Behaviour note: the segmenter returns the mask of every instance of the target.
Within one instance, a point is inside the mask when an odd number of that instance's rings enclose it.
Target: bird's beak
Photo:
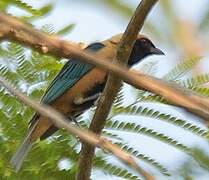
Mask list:
[[[165,55],[163,51],[155,47],[152,47],[150,51],[152,54],[159,55]]]

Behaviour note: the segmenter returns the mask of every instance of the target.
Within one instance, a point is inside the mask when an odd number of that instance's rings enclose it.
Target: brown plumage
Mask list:
[[[87,109],[93,105],[98,98],[98,94],[102,92],[105,84],[107,75],[106,71],[96,67],[92,66],[81,75],[79,75],[82,69],[78,68],[80,65],[85,66],[90,66],[83,63],[78,60],[73,59],[71,65],[66,64],[60,72],[52,83],[42,100],[42,102],[50,105],[68,117],[73,118],[82,113]],[[44,139],[54,133],[57,129],[47,118],[41,115],[36,114],[31,120],[29,130],[27,135],[20,147],[12,158],[11,163],[15,168],[16,172],[19,170],[25,157],[29,151],[32,146],[33,142],[40,138]],[[105,59],[111,62],[116,54],[117,46],[122,36],[122,33],[100,43],[95,43],[86,48],[86,51],[89,51],[99,58]],[[143,36],[139,35],[132,51],[128,64],[130,67],[145,57],[152,54],[164,54],[160,50],[156,48],[150,40]],[[68,77],[64,77],[68,72],[73,71],[74,69],[75,73]],[[73,82],[66,86],[68,79]],[[64,88],[63,92],[58,92]],[[65,82],[63,84],[59,85],[63,81]],[[78,72],[78,76],[74,75]]]
[[[80,79],[75,85],[54,101],[50,103],[49,104],[54,108],[66,115],[66,116],[70,116],[75,114],[75,113],[80,110],[72,106],[74,104],[74,100],[77,98],[82,97],[83,94],[92,88],[95,84],[102,83],[105,79],[106,75],[105,71],[96,67],[95,67],[87,74]],[[108,42],[107,40],[102,42],[105,46],[104,48],[99,51],[94,53],[94,55],[107,60],[112,61],[116,53],[116,46],[119,41],[121,37],[121,35],[117,35],[112,38]],[[31,133],[30,137],[32,141],[34,141],[38,138],[39,138],[45,133],[48,128],[53,125],[50,120],[48,120],[43,116],[38,116],[40,117],[36,119],[36,123],[35,127],[30,127],[33,129],[33,133]]]

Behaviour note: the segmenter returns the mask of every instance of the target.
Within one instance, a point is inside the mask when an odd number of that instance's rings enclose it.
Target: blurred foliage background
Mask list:
[[[103,133],[114,142],[130,153],[134,155],[142,165],[159,179],[208,179],[209,173],[208,129],[199,119],[184,111],[168,105],[161,97],[145,92],[136,90],[125,84],[117,97]],[[177,7],[177,2],[181,6],[180,1],[160,0],[145,24],[143,32],[154,40],[159,47],[163,47],[168,55],[162,59],[170,59],[165,63],[160,64],[154,57],[136,67],[143,72],[158,76],[169,81],[174,81],[206,97],[209,96],[208,84],[209,80],[207,56],[208,58],[209,1],[202,1],[205,7],[194,21],[181,14]],[[80,145],[77,139],[62,131],[58,132],[47,140],[35,144],[20,173],[15,174],[9,164],[9,160],[26,133],[27,129],[27,123],[35,111],[20,103],[1,86],[0,94],[0,179],[74,179],[77,167],[77,162],[79,155]],[[79,37],[91,37],[92,29],[110,34],[116,31],[108,28],[108,23],[122,24],[123,29],[133,13],[138,1],[106,0],[101,1],[91,0],[82,0],[76,1],[78,9],[74,10],[80,12],[85,5],[91,8],[89,13],[95,9],[95,17],[98,11],[102,11],[107,14],[110,22],[106,21],[101,27],[87,27],[88,23],[98,24],[98,22],[91,22],[90,18],[85,19],[86,25],[85,34],[79,33],[79,21],[68,22],[60,28],[46,19],[55,14],[57,18],[54,22],[62,19],[56,10],[59,6],[63,14],[69,14],[63,7],[71,7],[73,1],[62,0],[58,2],[51,0],[46,1],[24,0],[2,0],[0,4],[0,10],[15,15],[47,33],[65,38],[73,37],[73,32],[77,31]],[[58,61],[54,57],[42,55],[19,44],[3,41],[0,45],[0,74],[33,99],[39,99],[51,81],[67,60]],[[92,179],[139,179],[133,171],[119,163],[115,158],[98,149],[94,161],[94,169],[92,173]],[[81,126],[87,127],[93,114],[94,108],[78,119]],[[91,41],[102,40],[102,39],[91,39]],[[194,0],[189,3],[196,3]]]

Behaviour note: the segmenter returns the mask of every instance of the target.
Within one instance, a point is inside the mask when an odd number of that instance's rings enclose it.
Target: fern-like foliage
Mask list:
[[[129,172],[128,170],[121,167],[117,166],[113,164],[107,163],[108,164],[103,163],[102,170],[107,173],[109,174],[107,175],[113,175],[121,178],[133,180],[140,180],[138,179],[140,178],[135,175]]]
[[[188,60],[181,62],[178,64],[171,70],[165,75],[164,74],[164,79],[168,80],[172,80],[175,81],[179,79],[184,76],[187,72],[191,70],[192,67],[198,63],[201,59],[200,57],[194,57],[196,58],[192,58]]]
[[[30,20],[34,19],[39,18],[46,15],[52,10],[53,6],[52,4],[47,4],[40,8],[39,9],[35,8],[29,4],[25,2],[22,0],[6,0],[0,3],[0,7],[3,11],[4,10],[11,6],[14,6],[22,10],[26,11],[29,15],[20,17],[24,19]]]
[[[94,161],[94,165],[95,169],[99,169],[105,173],[105,174],[118,177],[123,178],[129,179],[132,180],[139,180],[140,178],[132,173],[128,170],[122,167],[115,165],[111,163],[106,160],[105,160],[101,157],[96,157]]]
[[[181,82],[180,82],[184,87],[191,88],[196,86],[200,86],[208,83],[209,81],[209,74],[200,74],[202,75],[195,76],[187,79]]]
[[[129,132],[133,133],[142,134],[150,137],[155,138],[161,141],[180,149],[181,150],[189,153],[190,151],[190,149],[185,145],[181,143],[180,143],[176,140],[162,133],[157,132],[152,129],[148,128],[147,127],[138,125],[134,123],[125,122],[121,122],[117,120],[108,121],[108,122],[106,127],[111,130],[115,130],[125,132]]]
[[[172,124],[185,129],[199,136],[206,137],[208,132],[207,130],[202,128],[197,125],[187,122],[187,121],[171,115],[169,114],[163,113],[154,109],[149,107],[145,107],[133,105],[125,107],[118,107],[115,111],[114,117],[118,115],[124,114],[125,115],[131,115],[142,116],[155,119],[161,120]]]
[[[112,140],[124,150],[160,171],[164,175],[168,176],[171,173],[162,164],[151,157],[139,152],[138,150],[130,146],[124,139],[120,137],[120,132],[126,132],[134,134],[141,134],[155,139],[158,141],[163,142],[176,148],[192,156],[190,147],[167,135],[156,131],[139,123],[134,123],[123,121],[114,120],[115,117],[119,115],[128,116],[140,116],[152,119],[156,119],[160,121],[164,121],[191,132],[203,138],[207,136],[207,130],[200,127],[199,126],[169,114],[164,113],[147,106],[142,106],[138,104],[143,97],[150,97],[149,93],[143,92],[138,94],[136,101],[129,105],[124,105],[125,98],[122,87],[116,99],[110,116],[103,133]],[[21,45],[13,43],[7,43],[3,50],[5,52],[2,58],[3,63],[0,69],[0,74],[32,97],[40,98],[44,91],[43,91],[63,65],[53,57],[42,55],[36,52],[29,52],[30,56],[25,52],[29,51],[21,46]],[[66,134],[62,132],[61,134],[57,133],[47,141],[42,142],[37,144],[26,162],[20,174],[20,177],[25,177],[33,172],[35,167],[39,164],[46,168],[37,168],[37,173],[39,173],[41,177],[47,177],[50,173],[57,177],[66,177],[70,178],[75,177],[76,167],[76,162],[78,158],[77,146],[77,142]],[[26,121],[32,116],[33,112],[30,108],[26,108],[25,106],[18,102],[16,98],[10,95],[5,89],[1,88],[0,95],[0,100],[3,105],[0,110],[0,114],[3,119],[1,122],[1,139],[7,138],[3,142],[6,144],[13,142],[15,142],[7,155],[3,154],[3,156],[7,157],[4,162],[4,167],[8,167],[9,158],[25,133],[27,126]],[[127,179],[138,179],[137,174],[132,174],[129,170],[107,162],[105,159],[107,155],[105,152],[101,158],[100,156],[101,152],[97,156],[100,160],[100,166],[96,162],[95,167],[109,174]],[[207,82],[207,78],[200,75],[204,78],[193,78],[193,80],[188,80],[185,82],[192,82],[189,87],[203,94],[198,85],[203,85]],[[69,158],[72,164],[70,170],[60,170],[55,167],[63,157]],[[42,29],[49,33],[55,33],[53,26],[46,26]],[[78,121],[84,127],[88,126],[88,121]],[[10,168],[4,172],[10,173],[10,177],[14,177]],[[147,70],[150,70],[153,64],[145,66]],[[60,148],[59,151],[56,147],[54,153],[50,152],[55,146]],[[5,152],[5,145],[2,145],[1,151]],[[73,154],[68,150],[72,149]],[[41,157],[35,160],[34,157]],[[3,178],[5,173],[1,173]],[[21,129],[21,131],[17,131],[16,129]],[[46,156],[51,153],[50,157]],[[25,87],[21,87],[23,83]],[[157,98],[155,102],[159,102]],[[14,133],[10,133],[12,129]],[[63,145],[67,143],[69,145]]]
[[[131,154],[137,158],[140,158],[138,159],[142,160],[147,163],[150,164],[157,169],[163,174],[167,176],[171,176],[170,175],[167,169],[162,165],[154,159],[153,159],[146,155],[141,153],[139,153],[139,151],[129,145],[127,144],[129,143],[124,143],[124,141],[123,139],[123,143],[115,143],[125,151]]]
[[[0,91],[0,130],[0,177],[3,179],[28,179],[28,177],[38,179],[75,179],[75,175],[77,170],[77,163],[79,156],[80,145],[78,140],[67,133],[62,131],[56,133],[46,141],[38,142],[34,145],[33,149],[24,164],[22,169],[18,175],[14,173],[9,164],[9,160],[26,133],[28,120],[32,117],[34,111],[21,103],[1,86]],[[131,122],[130,117],[142,117],[147,119],[147,121],[158,120],[154,122],[165,122],[171,126],[174,126],[205,140],[208,136],[208,130],[186,119],[183,119],[162,110],[157,110],[156,106],[161,103],[168,104],[165,100],[158,96],[144,91],[135,90],[135,101],[127,106],[123,85],[116,98],[103,133],[106,136],[125,151],[131,154],[137,159],[146,163],[160,172],[164,176],[172,175],[168,168],[159,161],[152,157],[131,146],[127,140],[121,136],[121,133],[128,133],[134,136],[141,135],[151,138],[159,142],[164,143],[181,151],[194,158],[201,165],[202,161],[193,152],[192,147],[183,143],[179,140],[164,133],[159,132],[145,125],[139,121]],[[16,43],[6,42],[0,44],[0,75],[10,81],[13,85],[32,98],[40,99],[48,85],[63,66],[63,62],[51,56],[39,54],[38,52],[28,49]],[[185,87],[190,89],[195,92],[207,97],[209,96],[209,89],[207,86],[209,79],[209,74],[203,74],[185,79],[184,76],[192,67],[198,63],[201,58],[198,57],[184,61],[180,63],[166,74],[163,78],[169,81],[174,81]],[[127,167],[123,167],[115,164],[108,161],[109,154],[98,150],[94,159],[94,170],[100,170],[108,175],[115,176],[125,179],[141,179],[135,173],[130,171]],[[9,6],[15,6],[29,13],[29,15],[22,17],[28,20],[43,16],[51,11],[51,4],[44,6],[38,10],[22,0],[9,0],[5,1],[0,1],[0,9],[6,12]],[[46,25],[41,29],[49,34],[64,35],[73,29],[74,24],[69,24],[56,32],[52,25]],[[143,72],[150,74],[155,73],[157,69],[155,61],[141,66]],[[87,128],[89,125],[90,117],[84,117],[78,120],[80,126]],[[69,163],[67,169],[59,165],[66,158]],[[123,120],[116,120],[118,115],[122,116]],[[113,8],[120,2],[116,1],[112,5]],[[153,101],[155,106],[149,106]],[[92,107],[91,112],[96,109]]]

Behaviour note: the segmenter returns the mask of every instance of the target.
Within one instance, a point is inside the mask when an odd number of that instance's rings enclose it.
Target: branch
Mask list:
[[[60,57],[68,58],[73,57],[79,59],[88,63],[93,64],[113,74],[127,83],[130,84],[139,89],[143,89],[153,93],[161,96],[169,102],[174,105],[185,108],[187,110],[201,117],[208,123],[209,119],[209,102],[208,98],[202,98],[186,90],[182,90],[180,86],[171,86],[166,82],[148,75],[141,73],[134,73],[134,71],[130,71],[127,73],[128,69],[126,68],[109,62],[104,59],[95,57],[89,53],[83,51],[77,46],[73,45],[66,41],[60,40],[56,37],[50,36],[42,32],[35,30],[31,26],[26,24],[15,18],[0,12],[0,39],[5,40],[10,40],[18,42],[37,50],[42,53],[46,54],[46,53]]]
[[[82,141],[87,143],[98,147],[105,151],[111,153],[123,162],[133,169],[137,171],[140,175],[144,175],[146,177],[153,177],[140,167],[139,166],[131,155],[122,150],[116,145],[113,144],[104,137],[102,137],[90,131],[78,127],[70,122],[60,113],[54,109],[49,106],[30,100],[29,98],[9,84],[7,81],[0,77],[0,84],[6,88],[9,92],[15,96],[25,104],[30,107],[37,111],[40,114],[50,119],[55,125],[57,127],[60,129],[64,129],[70,133],[71,134],[77,137]]]
[[[122,67],[126,65],[132,49],[138,34],[142,27],[147,16],[151,9],[158,0],[143,0],[139,5],[136,10],[126,29],[125,33],[124,33],[119,45],[114,63],[119,63]],[[113,102],[121,85],[121,80],[114,76],[109,75],[104,91],[101,97],[94,116],[89,129],[97,134],[101,134],[102,130],[105,126],[106,120]],[[91,175],[92,163],[95,152],[95,147],[85,143],[83,143],[79,158],[79,163],[78,170],[76,178],[78,180],[89,180]],[[147,179],[150,179],[150,177],[143,176]]]

